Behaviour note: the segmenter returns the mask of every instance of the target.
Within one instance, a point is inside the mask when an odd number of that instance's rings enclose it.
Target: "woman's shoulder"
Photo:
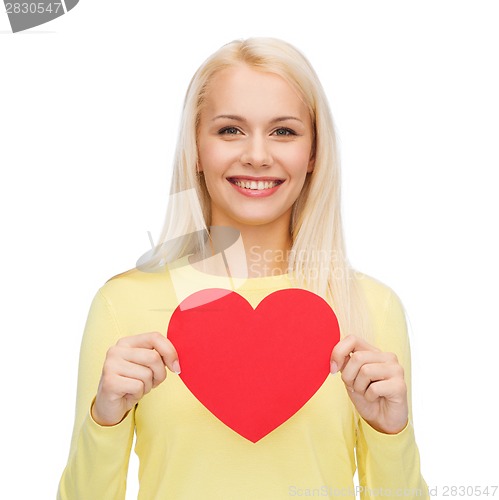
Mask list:
[[[147,271],[138,267],[133,267],[107,278],[100,286],[99,292],[108,298],[113,300],[133,297],[146,296],[150,296],[160,292],[164,293],[169,287],[170,279],[170,275],[167,267]]]
[[[403,313],[403,306],[400,298],[396,292],[390,286],[376,278],[361,272],[355,271],[353,274],[357,286],[361,291],[369,309],[378,316],[381,312],[385,313],[389,310],[397,309]]]
[[[117,297],[121,296],[144,295],[149,296],[152,294],[171,295],[179,286],[179,281],[187,278],[191,278],[189,271],[192,267],[188,265],[188,255],[184,255],[166,263],[150,265],[138,262],[136,266],[111,276],[101,285],[100,292],[107,296],[112,296]],[[188,269],[183,274],[178,272],[184,269]]]
[[[161,270],[157,269],[150,271],[145,271],[139,268],[134,267],[110,277],[105,281],[104,285],[114,286],[135,283],[147,283],[159,280],[163,280],[167,278],[169,273],[167,267],[162,268]]]
[[[395,353],[399,360],[404,360],[405,364],[409,363],[410,355],[408,329],[408,323],[405,309],[399,296],[390,286],[371,276],[361,273],[356,273],[356,282],[363,294],[371,322],[371,333],[373,337],[372,343],[382,350]]]
[[[171,270],[182,266],[186,266],[188,255],[185,255],[167,263],[151,264],[139,260],[135,267],[129,269],[108,278],[105,283],[108,287],[119,286],[134,284],[148,284],[160,281],[171,279]]]

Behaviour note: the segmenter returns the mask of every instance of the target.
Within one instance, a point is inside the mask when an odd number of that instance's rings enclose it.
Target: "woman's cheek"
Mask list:
[[[231,158],[235,155],[232,154],[223,147],[219,145],[211,145],[205,148],[199,153],[202,155],[202,159],[203,165],[205,165],[212,170],[216,170],[223,171],[228,165]]]

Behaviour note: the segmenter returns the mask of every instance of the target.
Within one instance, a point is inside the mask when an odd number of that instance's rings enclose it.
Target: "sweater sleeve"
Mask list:
[[[124,420],[114,426],[100,426],[91,417],[90,408],[96,393],[107,349],[120,338],[119,328],[112,308],[101,288],[96,294],[91,304],[84,330],[80,352],[75,420],[68,461],[61,478],[57,496],[58,500],[69,500],[108,499],[117,500],[125,498],[126,481],[128,465],[134,430],[134,410],[130,411]]]
[[[409,418],[406,427],[397,434],[386,434],[376,430],[357,414],[358,420],[356,453],[358,466],[360,498],[365,499],[381,496],[402,496],[406,498],[429,498],[428,488],[421,474],[419,453],[415,439],[412,414],[411,377],[411,355],[404,310],[397,296],[390,290],[384,304],[384,312],[381,316],[382,320],[376,327],[376,346],[382,350],[395,353],[404,370],[409,408]]]

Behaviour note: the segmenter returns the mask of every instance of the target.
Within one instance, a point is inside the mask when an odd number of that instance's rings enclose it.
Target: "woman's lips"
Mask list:
[[[250,177],[233,177],[227,179],[236,190],[245,196],[254,197],[262,197],[269,196],[276,192],[279,187],[285,180],[269,177],[252,178]]]

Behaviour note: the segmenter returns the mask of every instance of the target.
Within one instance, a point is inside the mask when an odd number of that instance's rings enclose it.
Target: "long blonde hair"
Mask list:
[[[200,114],[208,86],[213,76],[220,70],[243,63],[257,70],[282,76],[297,91],[308,108],[314,127],[314,170],[307,177],[301,193],[293,207],[289,231],[293,241],[287,267],[297,285],[311,290],[326,299],[334,307],[343,336],[351,332],[369,340],[370,335],[366,309],[358,280],[346,257],[341,215],[340,163],[337,150],[337,141],[332,117],[324,90],[312,66],[302,53],[288,43],[278,39],[261,37],[234,41],[223,46],[206,60],[195,73],[189,85],[185,98],[174,162],[170,198],[163,228],[155,248],[143,270],[153,269],[191,253],[200,252],[206,245],[211,219],[209,195],[204,180],[197,171],[198,160],[196,138]]]

